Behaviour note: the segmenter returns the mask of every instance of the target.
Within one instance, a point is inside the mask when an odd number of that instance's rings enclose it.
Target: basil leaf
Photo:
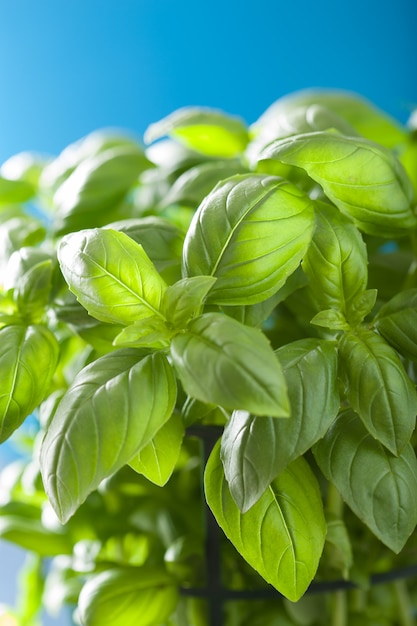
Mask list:
[[[81,371],[76,377],[73,384],[63,398],[53,416],[42,445],[41,454],[41,468],[45,487],[52,505],[62,522],[66,522],[103,479],[111,475],[132,459],[155,435],[172,414],[176,399],[176,382],[172,369],[163,353],[159,352],[141,358],[141,351],[125,349],[116,351],[99,358]]]
[[[48,305],[52,287],[53,269],[52,260],[45,260],[29,269],[21,278],[16,285],[14,292],[14,297],[20,313],[25,319],[29,319],[31,323],[39,323],[44,315],[46,306]]]
[[[288,116],[293,117],[293,111],[305,109],[309,110],[311,106],[320,106],[333,113],[355,129],[357,133],[388,148],[393,148],[404,141],[408,132],[396,120],[364,98],[348,91],[333,89],[304,89],[284,96],[271,105],[251,128],[252,132],[256,132],[271,125],[277,124],[277,120],[286,120]],[[333,128],[337,128],[344,134],[352,136],[352,133],[345,131],[333,124]],[[314,130],[325,130],[317,128]]]
[[[24,203],[31,199],[36,194],[36,187],[28,181],[20,180],[13,180],[0,176],[0,205],[5,204]]]
[[[45,235],[45,227],[37,220],[31,217],[23,215],[16,215],[15,217],[11,217],[0,223],[0,269],[5,272],[10,256],[16,251],[23,247],[36,245],[44,239]]]
[[[216,277],[204,276],[197,276],[183,279],[168,287],[164,294],[163,305],[162,310],[167,320],[176,328],[180,328],[186,325],[189,320],[197,315],[202,308],[205,300],[208,294],[216,281]]]
[[[324,309],[335,309],[348,318],[352,308],[352,302],[358,294],[364,291],[367,286],[367,251],[361,235],[353,223],[339,212],[334,206],[317,202],[315,206],[315,212],[316,226],[310,246],[302,263],[303,270],[310,279],[310,288],[319,306]]]
[[[413,288],[399,293],[388,302],[382,306],[375,319],[375,326],[384,338],[397,350],[404,356],[414,361],[417,361],[417,289]]]
[[[344,411],[322,440],[315,445],[314,454],[320,468],[328,479],[334,482],[342,497],[353,511],[383,543],[396,553],[400,552],[417,523],[417,461],[411,444],[406,445],[400,456],[394,456],[388,451],[366,431],[360,419],[351,411]]]
[[[163,318],[160,312],[162,298],[166,285],[141,246],[124,233],[105,229],[91,229],[69,234],[62,239],[58,251],[58,257],[63,275],[71,290],[90,315],[103,322],[129,324],[137,320],[155,315]]]
[[[173,331],[169,329],[164,320],[159,317],[154,316],[139,320],[124,328],[116,336],[113,341],[113,346],[124,347],[141,347],[158,349],[162,349],[169,346]]]
[[[246,171],[241,162],[237,160],[216,160],[196,165],[186,171],[176,180],[163,199],[163,206],[168,206],[175,203],[193,207],[197,207],[201,202],[205,196],[209,194],[218,182],[237,174],[240,174]]]
[[[367,328],[359,328],[356,332],[344,334],[340,341],[339,352],[346,388],[346,395],[352,407],[360,416],[369,432],[394,454],[400,454],[409,440],[414,429],[417,410],[417,396],[415,388],[407,374],[395,350],[388,345],[383,338]]]
[[[209,156],[227,157],[233,157],[243,152],[248,141],[248,132],[245,124],[240,118],[228,115],[220,111],[203,107],[185,107],[176,111],[159,121],[149,126],[144,135],[145,143],[150,143],[167,135],[176,138],[190,148]]]
[[[127,567],[110,568],[90,578],[81,591],[78,607],[82,623],[86,626],[151,626],[165,622],[175,608],[178,601],[178,591],[173,578],[163,569],[148,566],[139,568]]]
[[[73,546],[69,536],[62,532],[52,531],[45,528],[39,520],[24,518],[17,515],[2,515],[0,518],[0,538],[13,543],[28,551],[35,552],[44,557],[48,557],[66,554],[72,554]]]
[[[413,210],[413,190],[412,185],[402,165],[389,150],[364,139],[348,137],[336,133],[316,132],[272,142],[261,154],[261,158],[278,160],[284,163],[302,168],[308,173],[311,178],[321,185],[326,195],[341,211],[354,220],[357,226],[367,234],[386,237],[404,234],[417,225],[417,219]]]
[[[144,475],[147,479],[156,484],[162,486],[166,484],[174,471],[179,456],[184,435],[184,426],[180,413],[174,413],[171,417],[158,431],[149,443],[141,449],[138,455],[129,462],[130,467],[139,473]]]
[[[184,234],[179,227],[165,219],[155,216],[148,216],[141,218],[134,218],[117,221],[107,225],[106,228],[123,232],[133,239],[136,243],[140,244],[155,266],[159,273],[171,267],[179,267],[181,263]]]
[[[54,336],[47,328],[39,325],[32,325],[27,327],[22,325],[5,326],[0,331],[0,379],[2,383],[0,394],[0,442],[4,441],[21,425],[24,420],[38,405],[47,395],[52,378],[57,365],[59,348]]]
[[[58,188],[53,197],[53,204],[56,211],[55,215],[54,228],[56,234],[60,235],[80,229],[103,225],[115,218],[119,205],[138,178],[140,173],[150,165],[141,148],[133,145],[127,146],[120,146],[109,149],[92,156],[82,161]]]
[[[261,302],[275,293],[298,267],[310,243],[314,225],[313,205],[309,197],[292,184],[279,178],[265,175],[248,174],[232,177],[218,184],[201,204],[194,217],[185,239],[183,263],[185,276],[207,275],[216,277],[217,281],[210,293],[208,302],[223,305],[246,305]]]
[[[262,415],[281,417],[289,415],[289,406],[285,380],[279,363],[267,339],[259,330],[245,326],[234,320],[221,314],[207,313],[191,321],[186,331],[175,336],[171,345],[171,354],[176,371],[187,394],[203,402],[216,404],[228,409],[244,409]]]
[[[324,545],[326,527],[318,483],[306,461],[301,457],[288,466],[272,483],[269,488],[254,506],[245,513],[241,512],[232,498],[225,479],[220,458],[220,443],[218,443],[211,454],[205,470],[205,489],[207,501],[218,523],[228,538],[243,557],[262,577],[291,601],[296,601],[304,594],[315,574]]]
[[[258,417],[242,411],[235,411],[226,425],[222,438],[221,453],[225,474],[232,496],[241,511],[245,512],[258,501],[273,479],[280,474],[291,461],[303,454],[319,439],[323,436],[337,415],[339,408],[339,395],[337,387],[337,348],[332,342],[315,339],[307,339],[293,342],[279,349],[277,355],[282,366],[288,389],[291,409],[290,419],[275,419],[267,416]]]

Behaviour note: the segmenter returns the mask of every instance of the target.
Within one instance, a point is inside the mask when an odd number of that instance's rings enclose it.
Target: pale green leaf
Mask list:
[[[144,475],[147,479],[161,487],[167,483],[175,468],[179,456],[184,435],[184,427],[182,418],[179,413],[174,413],[168,421],[161,428],[147,445],[141,449],[138,455],[129,462],[130,467],[139,473]]]
[[[185,325],[202,310],[205,299],[216,281],[216,277],[206,276],[197,276],[189,278],[185,278],[168,287],[164,294],[162,310],[168,322],[176,328],[180,328]]]
[[[400,454],[414,431],[417,411],[417,396],[415,387],[408,376],[400,359],[394,349],[386,343],[382,337],[374,332],[365,328],[360,328],[354,333],[345,333],[340,341],[339,352],[346,389],[347,398],[351,406],[360,416],[369,432],[394,454]]]
[[[90,315],[103,322],[129,324],[137,320],[155,315],[163,318],[160,311],[163,294],[166,288],[165,282],[161,277],[141,246],[124,233],[107,229],[89,229],[67,235],[61,241],[58,252],[58,257],[63,274],[71,290]]]
[[[176,382],[172,369],[163,353],[157,352],[144,357],[139,350],[127,349],[116,351],[99,358],[80,372],[58,406],[47,431],[41,450],[41,465],[44,484],[50,501],[59,518],[65,523],[103,479],[111,475],[132,459],[155,435],[172,414],[176,399]]]
[[[342,497],[353,511],[385,545],[395,552],[399,553],[417,524],[417,461],[412,446],[408,443],[400,456],[394,456],[367,432],[358,416],[352,411],[344,411],[325,436],[314,448],[314,453],[321,470],[336,486]]]
[[[79,599],[79,612],[83,626],[139,626],[157,626],[165,622],[175,608],[178,601],[178,592],[174,578],[163,569],[154,567],[128,568],[110,568],[90,578],[82,589]]]
[[[288,466],[272,483],[265,493],[253,507],[245,513],[241,512],[232,498],[225,479],[219,451],[220,447],[218,442],[212,453],[205,470],[205,489],[207,501],[218,523],[228,538],[243,557],[263,578],[290,600],[296,601],[304,594],[315,575],[324,544],[326,529],[319,487],[316,479],[307,462],[301,457]]]
[[[348,137],[336,133],[322,132],[315,132],[272,142],[261,154],[261,159],[276,159],[286,164],[303,168],[311,178],[321,185],[325,194],[341,211],[354,220],[357,226],[366,233],[378,236],[390,237],[403,234],[417,225],[417,221],[413,206],[413,187],[402,165],[388,149],[364,139]]]
[[[145,142],[150,143],[167,135],[176,138],[190,148],[209,156],[233,157],[243,152],[248,141],[248,132],[245,124],[240,118],[226,114],[218,110],[202,107],[183,107],[159,121],[149,126],[144,135]]]
[[[208,302],[224,305],[243,305],[254,304],[265,300],[275,293],[298,267],[309,245],[314,227],[313,204],[309,197],[289,182],[277,177],[257,174],[235,176],[219,183],[200,205],[189,228],[184,244],[183,266],[185,276],[207,275],[216,277],[217,281],[210,293]]]
[[[25,326],[21,325],[4,326],[0,331],[0,378],[1,382],[0,399],[0,441],[4,441],[21,425],[24,420],[48,394],[50,385],[58,360],[59,347],[54,335],[45,327],[38,325]]]
[[[215,313],[207,313],[191,321],[186,331],[175,336],[171,345],[171,354],[175,368],[186,393],[192,397],[210,404],[217,404],[228,409],[242,409],[262,415],[281,417],[289,415],[289,405],[285,380],[279,363],[267,339],[259,330],[246,326],[224,315]]]
[[[413,288],[399,293],[388,302],[381,307],[375,320],[375,326],[378,330],[390,344],[404,356],[414,361],[417,361],[417,289]]]
[[[287,419],[275,419],[267,416],[259,417],[240,411],[235,411],[226,425],[222,439],[221,454],[226,477],[232,496],[243,513],[256,503],[273,479],[292,461],[304,453],[319,439],[323,436],[338,413],[339,407],[339,395],[337,387],[337,348],[332,342],[313,339],[305,339],[288,344],[277,351],[277,355],[282,366],[288,389],[291,409],[291,416]]]

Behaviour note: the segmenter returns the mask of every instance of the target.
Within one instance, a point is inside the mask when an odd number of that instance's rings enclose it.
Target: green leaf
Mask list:
[[[216,277],[206,276],[197,276],[183,279],[168,287],[164,294],[162,310],[168,322],[175,328],[179,328],[183,327],[194,317],[199,313],[203,306],[205,299],[216,281]]]
[[[195,207],[199,205],[205,196],[209,194],[218,182],[237,174],[240,174],[246,171],[241,162],[237,160],[216,160],[196,165],[186,171],[176,180],[163,199],[163,206],[167,206],[175,203],[187,206]]]
[[[139,452],[138,456],[133,458],[129,463],[130,467],[139,473],[144,475],[147,479],[161,487],[167,483],[173,472],[179,456],[184,435],[184,426],[180,413],[174,413],[168,421],[161,428],[147,445]]]
[[[176,399],[176,382],[172,369],[163,353],[157,352],[144,357],[140,351],[127,349],[116,351],[99,358],[81,371],[59,405],[53,417],[42,445],[41,454],[41,466],[44,483],[49,499],[59,518],[65,523],[103,479],[111,475],[132,459],[155,435],[172,414]]]
[[[150,164],[141,148],[132,144],[128,146],[118,146],[98,153],[82,161],[58,188],[53,197],[53,204],[56,211],[54,226],[55,233],[59,235],[80,229],[103,225],[116,218],[118,207],[130,189],[138,179],[140,173],[147,168]]]
[[[166,219],[154,216],[128,219],[112,223],[105,227],[115,230],[123,232],[133,239],[137,243],[141,245],[159,272],[161,272],[173,266],[180,266],[181,263],[184,234],[180,228]]]
[[[156,315],[162,318],[160,313],[162,297],[166,287],[165,281],[160,276],[141,246],[124,233],[105,229],[92,229],[69,234],[62,239],[58,252],[58,257],[63,274],[71,290],[90,315],[103,322],[129,324],[137,320]]]
[[[18,282],[14,291],[14,296],[19,312],[32,323],[39,323],[44,315],[49,299],[52,287],[53,269],[52,260],[46,260],[30,268]]]
[[[58,360],[59,348],[54,336],[47,328],[37,325],[26,326],[20,325],[5,326],[0,331],[0,378],[1,382],[0,401],[0,441],[4,441],[21,425],[24,420],[38,405],[46,397]]]
[[[261,302],[275,293],[298,267],[309,245],[314,227],[314,217],[312,201],[294,185],[280,178],[257,174],[247,174],[233,177],[220,183],[205,199],[197,210],[185,239],[183,263],[185,276],[207,275],[216,277],[217,281],[210,293],[208,302],[224,305],[246,305]]]
[[[205,472],[205,489],[207,501],[218,523],[228,538],[243,557],[263,578],[291,601],[296,601],[304,594],[315,575],[324,544],[326,528],[318,483],[306,461],[301,457],[288,466],[272,483],[269,488],[256,504],[246,513],[241,512],[232,498],[225,479],[219,453],[220,447],[218,442],[210,457]]]
[[[34,185],[27,181],[21,180],[13,180],[0,176],[0,204],[4,204],[23,203],[28,201],[35,195],[36,189]]]
[[[178,591],[173,578],[164,569],[148,567],[134,568],[125,567],[108,569],[90,578],[82,589],[79,599],[79,612],[83,626],[149,626],[154,626],[164,623],[175,608],[178,601]]]
[[[233,157],[243,152],[248,142],[248,132],[245,124],[240,118],[228,115],[219,110],[201,107],[185,107],[176,111],[159,121],[149,126],[144,135],[145,142],[150,143],[167,135],[176,138],[190,148],[209,156],[227,157]]]
[[[13,253],[23,247],[36,245],[44,239],[45,235],[45,227],[37,220],[31,217],[23,215],[16,215],[15,217],[11,217],[3,222],[0,222],[0,268],[5,271],[10,258]]]
[[[62,532],[51,531],[45,528],[39,520],[26,518],[15,515],[7,515],[5,516],[0,516],[0,538],[13,543],[28,551],[35,552],[44,557],[48,557],[72,553],[73,546],[69,537]]]
[[[400,456],[394,456],[388,451],[366,431],[361,421],[353,411],[344,411],[322,440],[315,445],[314,453],[320,468],[328,479],[334,482],[342,497],[353,511],[383,543],[396,553],[400,552],[416,525],[417,521],[417,461],[411,445],[407,445]]]
[[[229,317],[215,313],[207,313],[190,322],[187,330],[175,336],[171,345],[171,354],[175,368],[187,394],[203,402],[217,404],[228,409],[243,409],[262,415],[281,417],[289,415],[289,406],[285,380],[279,363],[267,339],[259,330],[245,326]]]
[[[407,132],[396,120],[364,98],[352,92],[335,89],[303,89],[287,95],[281,98],[271,105],[250,129],[255,133],[264,128],[278,124],[283,125],[288,118],[292,119],[295,115],[294,111],[306,110],[310,111],[312,107],[325,107],[326,111],[330,111],[350,125],[361,135],[388,148],[392,148],[404,142]],[[343,134],[351,135],[351,134],[332,124],[334,128],[338,128]],[[317,128],[314,130],[324,130],[324,128]],[[311,113],[307,116],[311,118]]]
[[[399,293],[388,302],[381,307],[375,320],[375,327],[388,342],[405,357],[417,362],[417,289],[413,288]]]
[[[357,226],[367,234],[388,237],[404,234],[417,225],[417,221],[413,208],[413,190],[412,185],[402,165],[389,150],[364,139],[348,137],[336,133],[316,132],[272,142],[261,154],[262,159],[276,159],[284,163],[302,168],[308,173],[311,178],[321,185],[326,195],[344,214],[353,219]]]
[[[154,316],[139,320],[124,328],[116,336],[113,341],[113,346],[124,347],[141,347],[159,349],[167,348],[173,335],[173,331],[169,329],[165,321],[159,317]]]
[[[364,291],[367,286],[367,251],[361,235],[353,223],[338,211],[337,207],[318,201],[315,206],[315,212],[316,226],[310,246],[302,263],[303,270],[310,279],[310,287],[319,306],[324,309],[335,309],[348,319],[352,306],[352,302],[358,294]]]
[[[368,431],[394,454],[399,454],[408,442],[414,429],[417,410],[417,396],[415,388],[407,374],[395,350],[388,345],[383,338],[374,332],[365,328],[359,328],[356,332],[344,334],[340,341],[339,352],[346,388],[347,399],[363,421]]]
[[[332,342],[314,339],[304,339],[284,346],[276,352],[282,366],[288,389],[291,409],[291,416],[287,419],[275,419],[267,416],[258,417],[242,411],[235,411],[226,426],[222,437],[221,454],[226,478],[233,498],[240,509],[245,512],[258,501],[273,479],[280,474],[290,462],[303,454],[319,439],[323,436],[337,415],[339,408],[339,396],[337,386],[337,348]]]
[[[333,330],[350,330],[350,326],[345,317],[340,311],[333,309],[327,309],[320,311],[311,319],[310,323],[314,325],[326,328]]]

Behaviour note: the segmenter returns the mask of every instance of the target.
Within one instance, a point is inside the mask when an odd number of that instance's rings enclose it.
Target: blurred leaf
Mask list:
[[[146,143],[150,143],[167,135],[171,136],[184,143],[187,147],[210,156],[225,157],[233,157],[243,152],[248,141],[248,132],[246,126],[240,118],[231,116],[215,109],[192,107],[183,107],[158,122],[150,125],[145,133],[144,139]]]

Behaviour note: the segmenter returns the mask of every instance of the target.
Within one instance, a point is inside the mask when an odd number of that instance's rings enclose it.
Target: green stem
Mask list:
[[[331,626],[348,626],[347,596],[346,591],[340,590],[333,593],[332,601],[332,605]]]
[[[393,586],[397,601],[398,605],[399,613],[399,617],[401,626],[416,626],[416,622],[413,616],[413,607],[409,595],[406,583],[404,580],[398,580],[393,583]]]
[[[343,517],[343,501],[337,489],[333,483],[329,482],[328,487],[327,500],[326,505],[326,509],[327,513],[335,516],[340,519]]]

